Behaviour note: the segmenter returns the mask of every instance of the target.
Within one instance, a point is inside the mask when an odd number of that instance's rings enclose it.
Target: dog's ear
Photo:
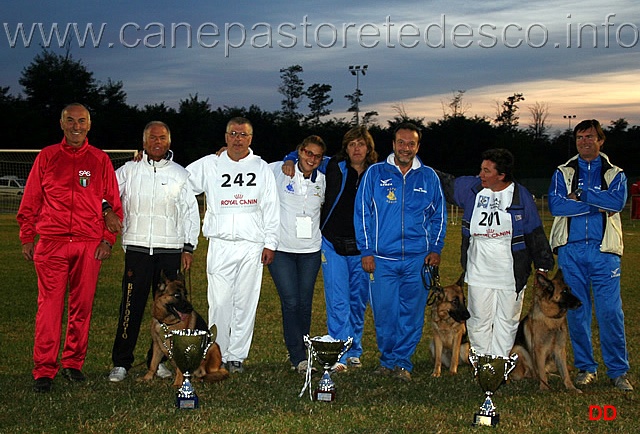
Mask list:
[[[466,273],[462,272],[456,284],[457,285],[461,287],[465,286],[464,285],[464,282],[465,274]]]
[[[552,284],[551,280],[550,280],[545,276],[541,273],[536,273],[535,276],[537,284],[543,289],[548,289]]]
[[[167,285],[165,280],[165,282],[160,282],[158,285],[157,295],[165,291]]]
[[[185,282],[185,277],[183,273],[179,271],[178,272],[175,280],[179,281],[184,284]]]
[[[560,281],[564,282],[563,274],[562,269],[558,269],[552,280],[556,281]]]
[[[160,277],[163,282],[167,283],[169,280],[166,275],[163,269],[161,271]]]

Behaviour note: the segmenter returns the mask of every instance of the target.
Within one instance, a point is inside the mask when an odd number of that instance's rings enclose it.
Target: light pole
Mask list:
[[[349,70],[351,74],[356,76],[356,92],[354,101],[355,105],[356,117],[357,125],[359,125],[359,104],[360,100],[359,79],[359,74],[365,75],[369,65],[350,65]]]
[[[571,156],[572,135],[571,128],[571,120],[576,118],[576,117],[575,113],[574,115],[563,115],[563,118],[568,119],[569,129],[568,148],[568,158],[572,157]]]

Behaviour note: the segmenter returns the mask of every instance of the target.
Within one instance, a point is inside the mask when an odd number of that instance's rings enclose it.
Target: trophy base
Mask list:
[[[331,402],[335,400],[336,392],[335,390],[327,391],[323,391],[319,389],[316,389],[313,394],[313,396],[314,400],[319,401],[327,402]]]
[[[199,406],[199,401],[197,395],[192,396],[194,397],[185,397],[177,396],[176,399],[176,407],[180,409],[197,409]]]
[[[491,415],[486,415],[478,413],[475,413],[474,417],[473,426],[496,426],[499,422],[499,414]]]

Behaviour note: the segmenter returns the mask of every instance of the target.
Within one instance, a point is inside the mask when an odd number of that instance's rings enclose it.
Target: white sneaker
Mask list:
[[[160,378],[164,379],[169,378],[171,378],[173,374],[171,370],[169,370],[165,364],[166,363],[160,363],[157,370],[156,375]]]
[[[308,361],[306,360],[302,360],[304,361],[299,362],[296,368],[295,366],[294,368],[298,373],[302,374],[306,374],[306,373],[308,369]],[[311,369],[312,374],[317,372],[317,368],[313,366],[312,365]]]
[[[299,362],[296,368],[297,372],[301,374],[306,374],[306,373],[308,366],[308,361],[306,360],[302,360],[304,361]]]
[[[114,367],[110,372],[109,377],[109,381],[114,382],[118,382],[123,381],[127,374],[127,370],[123,367]]]

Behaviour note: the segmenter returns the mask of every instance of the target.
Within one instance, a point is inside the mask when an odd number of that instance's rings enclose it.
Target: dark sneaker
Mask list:
[[[228,363],[227,361],[228,367],[229,374],[230,373],[242,373],[244,372],[243,363],[239,361],[229,361]]]
[[[393,371],[393,377],[405,382],[410,382],[411,380],[411,375],[409,371],[404,368],[397,366],[396,366]]]
[[[575,385],[579,387],[588,385],[589,384],[594,383],[597,379],[597,372],[593,372],[593,373],[582,370],[580,370],[576,377],[575,381]]]
[[[630,383],[625,373],[622,375],[617,377],[611,380],[611,382],[613,386],[622,391],[629,392],[633,391],[633,387]]]
[[[33,391],[39,393],[46,393],[51,391],[53,380],[54,379],[46,377],[43,377],[36,379],[33,386]]]
[[[80,370],[72,368],[63,368],[61,372],[62,372],[62,376],[64,377],[68,380],[74,382],[83,382],[87,379],[86,378],[82,372]]]
[[[393,371],[392,370],[381,365],[377,369],[372,372],[373,375],[380,376],[390,376]]]

